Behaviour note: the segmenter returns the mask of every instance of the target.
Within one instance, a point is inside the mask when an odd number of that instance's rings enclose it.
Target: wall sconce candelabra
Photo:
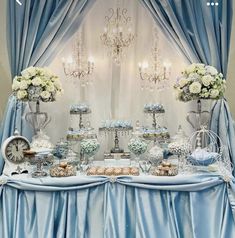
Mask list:
[[[168,80],[169,82],[171,70],[170,72],[171,63],[167,61],[166,61],[162,63],[162,61],[158,45],[158,36],[156,30],[154,32],[154,41],[152,49],[152,55],[150,64],[146,61],[139,63],[139,71],[140,77],[142,81],[142,85],[141,86],[143,90],[145,84],[147,89],[148,88],[153,89],[155,86],[157,89],[161,89],[167,86],[167,82]]]
[[[90,83],[90,77],[94,70],[94,60],[91,56],[86,59],[85,54],[85,50],[82,45],[82,42],[80,34],[76,39],[73,44],[73,52],[72,57],[70,57],[66,59],[62,58],[62,62],[65,75],[69,78],[77,79],[81,81],[81,86],[84,86]]]
[[[105,16],[106,24],[105,29],[104,27],[104,32],[100,37],[103,44],[107,47],[108,51],[108,53],[113,59],[117,64],[120,64],[122,57],[123,59],[125,49],[126,49],[130,46],[134,39],[134,35],[130,26],[131,18],[132,17],[127,16],[127,9],[123,8],[125,9],[117,8],[115,11],[112,7],[109,10],[110,15],[109,16]]]

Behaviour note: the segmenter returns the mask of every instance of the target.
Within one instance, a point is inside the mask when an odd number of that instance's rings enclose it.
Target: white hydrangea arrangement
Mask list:
[[[18,99],[24,101],[37,101],[39,100],[44,102],[55,101],[57,97],[62,91],[62,87],[59,78],[51,72],[48,68],[30,67],[22,71],[20,76],[16,76],[13,80],[12,89],[13,92],[17,98]]]
[[[88,156],[93,156],[98,150],[100,146],[99,141],[98,143],[97,139],[85,139],[81,141],[81,152]]]
[[[146,143],[142,140],[138,138],[132,138],[128,144],[128,147],[130,151],[134,154],[138,156],[146,152],[147,148],[147,143]]]
[[[181,101],[187,101],[201,99],[213,99],[217,100],[223,97],[225,90],[226,86],[226,82],[224,78],[223,79],[223,74],[218,72],[217,69],[212,66],[207,65],[199,63],[193,63],[186,68],[182,73],[182,75],[174,86],[177,92],[177,99]]]

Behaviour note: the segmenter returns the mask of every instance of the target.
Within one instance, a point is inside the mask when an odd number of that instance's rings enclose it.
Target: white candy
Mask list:
[[[173,142],[168,145],[168,148],[171,153],[177,155],[187,155],[190,151],[191,145],[188,143],[184,141],[180,142]]]

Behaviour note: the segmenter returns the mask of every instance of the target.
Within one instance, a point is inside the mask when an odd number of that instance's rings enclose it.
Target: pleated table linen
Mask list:
[[[26,178],[19,176],[14,177],[0,176],[1,185],[0,189],[0,237],[5,238],[83,238],[176,238],[235,238],[235,185],[234,181],[226,182],[216,174],[202,174],[200,175],[179,175],[174,177],[134,176],[105,177],[101,176],[78,176],[63,178]]]

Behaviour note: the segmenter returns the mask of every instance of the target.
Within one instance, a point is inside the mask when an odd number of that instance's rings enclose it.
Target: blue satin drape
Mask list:
[[[114,180],[104,177],[71,177],[62,179],[58,178],[28,179],[1,177],[8,182],[0,188],[0,237],[19,238],[26,237],[31,238],[78,238],[150,238],[233,238],[235,233],[235,225],[233,216],[235,209],[235,188],[233,182],[226,184],[218,175],[199,175],[168,177],[117,177],[115,183],[110,182]]]
[[[38,1],[36,0],[22,0],[22,7],[14,1],[8,1],[8,24],[9,28],[8,35],[8,45],[11,69],[12,76],[18,75],[21,71],[29,66],[45,66],[49,64],[60,51],[65,42],[77,31],[85,15],[94,1],[92,0],[81,0],[77,1],[71,0],[49,0],[51,1],[43,0]]]
[[[215,133],[219,135],[222,140],[227,147],[225,147],[224,154],[228,159],[229,157],[233,165],[233,175],[235,175],[235,169],[234,171],[235,161],[235,137],[234,122],[229,109],[228,104],[225,99],[216,103],[212,109],[213,114],[212,112],[211,125],[210,123],[211,128]]]
[[[218,1],[219,6],[207,6],[207,2],[204,0],[162,0],[140,0],[143,4],[150,12],[157,23],[168,38],[180,51],[190,63],[201,62],[215,67],[226,76],[227,70],[231,30],[232,26],[233,4],[233,0],[224,0]],[[228,156],[235,167],[235,133],[232,126],[233,122],[228,105],[225,99],[217,101],[212,110],[211,117],[211,129],[220,136],[224,145],[229,149],[225,151],[225,156]]]
[[[208,7],[206,1],[202,0],[162,0],[164,1],[156,0],[140,0],[143,4],[150,12],[156,22],[169,39],[180,51],[190,63],[197,62],[201,62],[215,67],[226,76],[230,41],[231,30],[232,26],[233,0],[221,0],[218,7]]]
[[[47,66],[61,49],[65,42],[76,32],[80,25],[84,16],[93,4],[94,0],[81,0],[77,1],[71,0],[22,0],[22,5],[20,5],[15,1],[9,0],[8,3],[7,15],[8,35],[7,39],[11,70],[12,77],[19,75],[22,70],[30,66]],[[8,137],[13,134],[15,127],[21,132],[21,134],[30,138],[31,134],[31,129],[30,129],[22,116],[24,112],[25,106],[23,102],[17,102],[17,108],[16,105],[16,99],[12,96],[11,96],[7,105],[4,119],[1,127],[0,142],[1,143]],[[0,175],[3,168],[4,162],[0,153]]]

